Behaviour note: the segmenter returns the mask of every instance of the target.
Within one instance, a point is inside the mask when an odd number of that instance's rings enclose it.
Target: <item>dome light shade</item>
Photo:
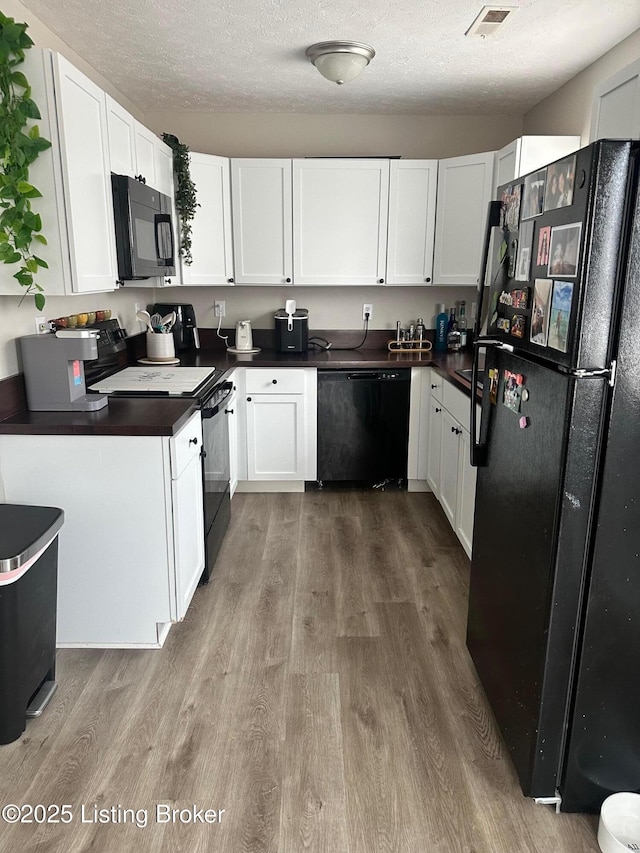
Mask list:
[[[357,78],[375,55],[375,50],[368,45],[362,43],[347,41],[333,41],[331,42],[323,42],[312,45],[306,50],[306,55],[325,78],[340,85]]]

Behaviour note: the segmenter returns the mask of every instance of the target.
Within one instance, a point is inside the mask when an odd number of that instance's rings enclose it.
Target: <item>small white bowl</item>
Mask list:
[[[614,794],[605,799],[601,808],[597,839],[602,853],[628,853],[628,851],[640,851],[640,794],[623,792]]]

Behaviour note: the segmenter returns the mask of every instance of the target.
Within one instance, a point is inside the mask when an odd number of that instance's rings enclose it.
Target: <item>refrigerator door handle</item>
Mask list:
[[[478,283],[477,304],[474,328],[474,339],[479,338],[482,321],[482,312],[484,293],[484,285],[489,258],[491,235],[492,230],[500,225],[501,201],[492,201],[489,203],[482,257],[482,261]]]
[[[479,352],[482,349],[494,348],[514,353],[514,346],[498,340],[487,338],[479,338],[474,341],[474,348],[471,380],[472,396],[470,410],[470,462],[473,467],[484,467],[487,463],[487,442],[481,442],[477,440],[477,416],[476,405],[473,396],[473,391],[477,388]]]

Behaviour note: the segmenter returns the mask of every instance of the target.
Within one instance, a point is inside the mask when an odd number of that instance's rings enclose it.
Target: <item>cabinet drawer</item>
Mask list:
[[[199,411],[194,413],[187,423],[176,436],[169,440],[171,471],[172,480],[177,480],[192,458],[200,455],[202,444],[202,432],[201,415]]]
[[[442,401],[443,405],[458,422],[468,431],[470,420],[470,398],[450,383],[445,380],[443,384]]]
[[[245,385],[246,393],[300,394],[304,393],[305,381],[304,370],[295,368],[247,368],[245,372]]]
[[[444,382],[443,378],[432,369],[430,372],[430,389],[432,398],[439,402],[443,403],[443,386]]]

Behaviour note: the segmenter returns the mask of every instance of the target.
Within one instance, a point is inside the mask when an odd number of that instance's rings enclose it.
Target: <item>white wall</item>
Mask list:
[[[595,86],[640,57],[640,31],[639,29],[605,54],[563,86],[532,109],[524,117],[523,133],[528,134],[581,134],[583,146],[589,142],[589,133],[593,91]]]
[[[21,287],[16,282],[16,296],[0,296],[0,378],[13,375],[21,370],[16,339],[23,335],[35,333],[34,317],[43,313],[48,319],[102,307],[109,308],[125,328],[137,328],[134,305],[136,301],[146,305],[147,300],[153,301],[153,291],[138,288],[105,294],[48,298],[43,312],[36,311],[32,297],[22,300]],[[143,119],[143,113],[64,42],[50,30],[18,0],[1,0],[2,13],[21,23],[26,22],[29,26],[28,32],[37,47],[53,49],[65,55],[69,60],[137,117]]]
[[[498,149],[523,133],[521,116],[371,115],[248,114],[239,113],[146,112],[145,124],[157,133],[168,132],[175,134],[194,151],[232,157],[374,156],[400,156],[408,158],[441,158]]]
[[[218,327],[213,312],[213,300],[225,300],[226,315],[222,322],[222,327],[233,327],[239,319],[251,319],[254,328],[274,328],[274,311],[284,307],[286,299],[296,299],[297,307],[309,309],[310,329],[363,329],[362,308],[364,302],[373,303],[373,316],[369,325],[370,329],[387,329],[395,333],[396,321],[401,319],[403,327],[421,317],[428,328],[435,328],[435,317],[439,303],[445,303],[448,309],[460,299],[466,300],[468,317],[477,291],[469,287],[400,287],[392,286],[354,287],[281,287],[236,286],[232,287],[200,287],[166,288],[156,292],[156,298],[162,302],[188,302],[194,304],[198,324],[203,327]]]

